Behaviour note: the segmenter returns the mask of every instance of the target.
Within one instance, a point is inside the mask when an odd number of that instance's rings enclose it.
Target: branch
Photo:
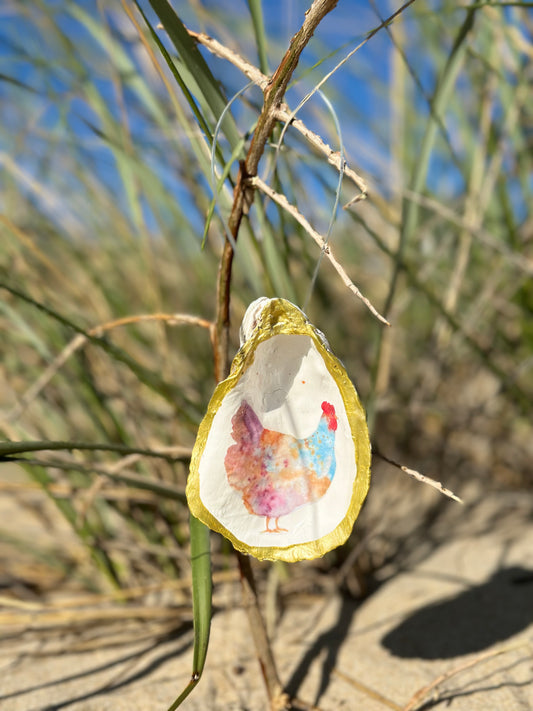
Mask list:
[[[188,30],[189,34],[213,54],[230,62],[259,87],[264,91],[268,85],[269,78],[240,55],[206,34]],[[275,112],[275,116],[278,121],[285,124],[289,123],[296,130],[316,149],[325,156],[329,163],[339,171],[341,170],[341,157],[339,152],[334,150],[317,134],[311,130],[300,120],[296,119],[286,104],[282,103]],[[350,205],[365,198],[368,190],[365,180],[354,170],[344,165],[344,175],[353,181],[361,193],[351,200]]]
[[[516,644],[512,644],[505,647],[485,651],[473,659],[468,660],[442,674],[433,681],[419,690],[414,695],[403,708],[403,711],[413,711],[421,705],[431,692],[434,692],[434,698],[439,699],[438,693],[433,691],[445,681],[462,672],[487,660],[521,647],[524,647],[529,643],[521,641]]]
[[[264,104],[250,148],[246,161],[247,176],[254,176],[257,171],[258,164],[276,121],[276,110],[280,107],[289,82],[296,67],[302,52],[310,40],[316,28],[326,14],[333,10],[337,4],[338,0],[315,0],[307,12],[301,28],[293,37],[285,55],[269,83],[265,92]]]
[[[228,61],[240,70],[246,76],[264,91],[266,90],[270,79],[256,67],[236,52],[212,37],[204,33],[195,31],[187,28],[189,35],[197,42],[201,44],[213,54]]]
[[[350,200],[351,205],[367,198],[368,187],[364,179],[354,170],[345,164],[343,167],[340,152],[332,149],[319,135],[308,129],[302,121],[294,118],[293,114],[284,103],[277,112],[277,117],[280,122],[288,123],[307,139],[311,145],[325,156],[328,162],[340,172],[342,167],[344,171],[344,176],[349,177],[361,192]]]
[[[241,165],[234,190],[234,200],[227,227],[236,242],[242,218],[253,200],[253,188],[247,179],[256,175],[259,162],[277,119],[277,112],[283,100],[287,87],[301,54],[323,17],[335,7],[339,0],[315,0],[307,12],[302,26],[292,39],[289,47],[273,76],[264,89],[264,102],[246,159]],[[287,695],[283,693],[263,619],[260,610],[250,562],[244,555],[237,553],[244,601],[272,711],[290,706]],[[226,238],[218,272],[216,320],[213,342],[216,380],[221,381],[229,373],[229,354],[228,349],[230,318],[230,292],[233,257],[233,244]]]
[[[398,463],[382,454],[379,451],[373,450],[373,454],[377,456],[386,462],[399,469],[413,478],[420,482],[428,485],[436,489],[441,493],[459,503],[464,504],[463,500],[457,496],[450,490],[443,486],[442,483],[432,479],[416,471]]]
[[[337,4],[338,0],[314,0],[299,31],[293,37],[289,47],[273,76],[264,90],[264,102],[246,159],[241,165],[234,191],[234,202],[228,222],[229,231],[236,242],[243,215],[251,203],[254,189],[246,183],[247,179],[256,175],[259,162],[277,119],[277,112],[280,107],[288,85],[301,54],[320,22]],[[217,310],[214,345],[215,371],[217,380],[223,379],[229,371],[228,347],[230,319],[229,310],[231,275],[233,259],[233,246],[226,240],[219,267],[217,290]]]
[[[361,292],[350,279],[342,266],[333,255],[329,246],[318,232],[314,229],[303,215],[299,212],[297,208],[290,204],[285,196],[276,192],[257,176],[248,180],[249,184],[265,193],[271,199],[288,212],[301,225],[320,247],[341,278],[343,282],[367,307],[379,320],[390,327],[390,323],[383,317],[366,297]]]
[[[101,337],[104,333],[117,327],[142,322],[161,321],[171,325],[193,325],[208,329],[212,333],[213,323],[205,319],[187,314],[174,314],[155,313],[127,316],[96,326],[87,331],[87,335],[79,333],[68,343],[31,386],[27,389],[18,402],[7,414],[5,419],[12,422],[17,420],[29,405],[33,401],[73,354],[88,342],[91,337]]]

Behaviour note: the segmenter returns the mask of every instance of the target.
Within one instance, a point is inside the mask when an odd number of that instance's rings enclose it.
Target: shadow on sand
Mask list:
[[[479,585],[473,586],[453,597],[426,606],[414,612],[383,637],[381,644],[394,655],[402,658],[445,659],[482,651],[513,636],[533,623],[533,571],[518,567],[509,567],[495,572],[491,578]]]

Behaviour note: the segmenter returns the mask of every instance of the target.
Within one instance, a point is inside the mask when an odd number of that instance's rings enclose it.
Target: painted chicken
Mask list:
[[[249,513],[266,517],[266,532],[279,532],[288,530],[279,526],[279,517],[290,513],[302,505],[320,499],[328,489],[335,473],[335,435],[337,427],[337,419],[334,406],[326,401],[322,402],[322,413],[316,430],[310,437],[299,439],[292,436],[263,428],[256,413],[244,400],[232,419],[232,436],[236,443],[228,448],[225,458],[225,466],[229,484],[242,493],[243,501]],[[273,528],[269,525],[273,518],[275,522]]]

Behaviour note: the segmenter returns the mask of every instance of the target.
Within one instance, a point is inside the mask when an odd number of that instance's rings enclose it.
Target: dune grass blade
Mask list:
[[[153,39],[166,62],[176,81],[180,87],[186,99],[198,122],[198,124],[207,136],[211,136],[211,129],[202,113],[199,109],[185,81],[178,70],[175,63],[158,36],[142,9],[140,5],[136,0],[136,5],[148,28]]]
[[[432,110],[428,116],[424,135],[418,157],[414,167],[410,183],[410,190],[417,195],[422,191],[425,183],[430,159],[439,127],[442,123],[442,115],[447,105],[467,48],[466,41],[473,27],[476,12],[476,8],[468,8],[465,18],[457,34],[448,58],[437,83],[431,103]],[[403,268],[403,259],[406,248],[414,233],[418,224],[419,204],[405,196],[402,203],[402,211],[399,240],[394,260],[394,264],[383,313],[388,318],[395,298],[399,278]],[[377,346],[373,372],[373,393],[368,400],[367,411],[370,430],[373,430],[375,414],[375,402],[377,378],[381,357],[384,334],[381,329],[377,335]]]
[[[97,529],[86,520],[80,522],[77,510],[71,500],[53,495],[49,488],[53,481],[45,468],[40,466],[28,465],[22,463],[24,468],[32,479],[38,483],[46,494],[66,519],[80,540],[88,550],[97,567],[109,581],[113,587],[120,588],[120,579],[118,571],[113,561],[106,551],[98,541],[101,531]]]
[[[191,515],[190,520],[190,537],[193,584],[193,604],[195,631],[195,642],[193,660],[193,676],[200,676],[204,668],[208,645],[211,619],[211,602],[212,586],[210,548],[210,533],[209,528]]]
[[[476,9],[469,9],[463,23],[458,32],[453,46],[436,88],[432,101],[432,111],[427,120],[426,129],[422,142],[419,156],[414,169],[410,187],[411,191],[417,194],[423,190],[427,174],[430,158],[444,110],[448,103],[461,64],[464,58],[466,50],[466,40],[473,27]],[[410,240],[416,228],[418,220],[419,206],[415,201],[405,198],[403,206],[400,239],[397,254],[400,261],[406,246]],[[401,267],[399,262],[395,268],[384,311],[387,316],[394,298],[397,280]]]
[[[245,138],[243,136],[233,150],[229,160],[225,164],[222,172],[214,187],[213,185],[214,195],[207,211],[202,241],[202,249],[204,249],[206,240],[211,223],[219,198],[220,193],[223,189],[224,183],[229,176],[233,165],[243,150],[245,142]],[[213,158],[216,151],[216,146],[212,152],[212,156]],[[212,167],[214,172],[213,159],[212,161]],[[216,139],[216,132],[215,134],[215,141]]]
[[[257,48],[259,63],[259,67],[264,75],[269,73],[268,65],[267,44],[261,0],[248,0],[248,5],[253,25]]]
[[[170,461],[180,458],[166,452],[162,452],[115,443],[103,443],[71,441],[46,441],[8,441],[0,442],[0,457],[5,458],[29,452],[44,451],[56,451],[61,450],[68,451],[77,450],[100,451],[109,451],[118,453],[123,455],[136,454],[165,459]]]
[[[138,379],[150,388],[157,392],[163,397],[174,404],[177,402],[184,403],[182,395],[176,387],[162,379],[159,375],[141,365],[121,349],[105,339],[92,335],[70,320],[44,304],[34,299],[20,290],[0,281],[0,289],[4,289],[13,295],[29,303],[59,322],[85,337],[94,344],[98,345],[114,359],[121,362],[131,369]]]
[[[150,4],[158,16],[164,28],[179,54],[181,60],[185,64],[194,80],[195,87],[187,87],[191,93],[196,94],[198,99],[204,99],[216,120],[224,110],[227,102],[209,68],[194,41],[189,34],[178,16],[166,0],[150,0]],[[240,134],[230,115],[225,118],[222,127],[232,149],[237,145],[240,139]]]
[[[181,705],[197,684],[201,677],[204,667],[206,658],[210,632],[212,601],[212,586],[209,529],[191,514],[190,519],[190,540],[192,571],[192,589],[193,599],[194,635],[193,668],[190,681],[180,695],[167,710],[173,711]]]

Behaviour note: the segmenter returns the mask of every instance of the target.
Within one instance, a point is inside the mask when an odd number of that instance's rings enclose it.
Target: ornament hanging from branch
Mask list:
[[[234,359],[229,377],[217,386],[200,427],[192,456],[186,494],[192,514],[230,540],[236,549],[261,559],[293,561],[315,558],[342,544],[349,536],[368,490],[370,475],[370,444],[365,414],[355,389],[340,361],[334,356],[324,335],[310,323],[302,311],[285,299],[269,299],[262,297],[249,306],[241,327],[241,347]]]

